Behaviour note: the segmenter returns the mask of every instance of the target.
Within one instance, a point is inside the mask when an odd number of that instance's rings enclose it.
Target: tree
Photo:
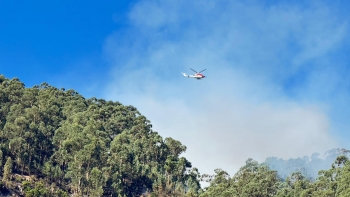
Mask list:
[[[104,182],[105,184],[104,178],[102,173],[98,168],[94,167],[91,172],[91,177],[89,181],[89,186],[91,189],[89,193],[92,195],[90,196],[101,196],[103,194],[103,190]]]
[[[216,173],[210,181],[210,185],[201,196],[247,196],[264,197],[275,196],[278,190],[281,183],[277,175],[277,172],[269,169],[266,165],[260,164],[252,159],[247,159],[245,166],[241,167],[239,171],[231,178],[229,176],[226,172],[220,169],[215,170]]]
[[[4,166],[4,170],[3,177],[2,181],[6,183],[4,184],[8,184],[11,179],[12,175],[12,161],[11,157],[8,157],[6,162]]]
[[[3,165],[3,153],[1,149],[0,150],[0,169],[2,169]],[[0,170],[0,174],[1,172],[3,170]]]
[[[340,172],[340,176],[336,193],[336,196],[350,196],[350,162],[347,158],[346,161],[345,160],[344,165]]]

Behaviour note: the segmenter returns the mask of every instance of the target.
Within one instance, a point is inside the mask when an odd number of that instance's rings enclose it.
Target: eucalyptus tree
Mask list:
[[[12,175],[13,165],[11,157],[8,157],[4,166],[4,171],[2,179],[3,182],[5,182],[5,184],[8,184],[11,179]]]
[[[350,162],[348,158],[345,158],[343,157],[338,160],[340,162],[337,164],[343,165],[343,166],[340,172],[339,171],[340,176],[338,180],[338,185],[336,193],[336,196],[350,196]]]

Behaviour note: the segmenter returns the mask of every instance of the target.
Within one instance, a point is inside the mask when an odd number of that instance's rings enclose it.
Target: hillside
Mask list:
[[[98,196],[137,196],[151,191],[155,194],[164,195],[179,192],[198,194],[200,187],[197,177],[198,173],[196,169],[191,167],[191,163],[185,158],[180,156],[187,148],[179,142],[171,138],[163,139],[158,133],[153,131],[151,123],[132,106],[125,106],[119,103],[96,98],[86,99],[73,90],[58,89],[45,83],[28,89],[19,79],[10,79],[0,76],[0,160],[2,180],[2,193],[14,192],[18,195],[26,194],[28,196],[66,196],[70,195],[79,196],[83,195]]]
[[[125,106],[120,103],[93,98],[87,99],[73,90],[58,89],[45,83],[28,89],[18,78],[8,79],[0,75],[0,185],[0,196],[29,196],[33,197],[50,196],[100,196],[131,197],[135,196],[170,197],[229,197],[233,196],[266,197],[304,196],[317,197],[350,196],[350,163],[348,157],[349,151],[344,149],[336,149],[326,153],[324,162],[314,156],[307,158],[284,160],[272,157],[260,164],[252,159],[248,159],[238,172],[232,176],[221,169],[214,170],[214,175],[200,174],[182,154],[187,148],[180,142],[171,138],[162,138],[157,132],[153,131],[151,123],[134,106]],[[308,175],[316,172],[314,166],[318,166],[323,168],[314,179],[310,179]],[[206,188],[201,188],[200,181],[207,181],[210,185]],[[324,164],[332,161],[333,165]]]

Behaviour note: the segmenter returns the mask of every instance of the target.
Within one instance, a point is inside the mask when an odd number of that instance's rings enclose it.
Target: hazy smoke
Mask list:
[[[114,68],[112,72],[113,79],[106,90],[106,97],[138,108],[152,123],[155,130],[165,137],[173,137],[188,147],[185,156],[203,173],[212,173],[215,168],[222,168],[232,175],[249,157],[262,162],[268,157],[275,156],[285,159],[325,151],[339,146],[331,130],[329,112],[331,96],[339,95],[343,87],[338,85],[343,78],[334,71],[334,75],[324,75],[329,72],[330,53],[339,47],[346,34],[346,28],[327,7],[322,5],[300,6],[286,5],[266,6],[258,1],[254,4],[231,1],[163,1],[151,0],[137,2],[129,14],[130,28],[121,32],[116,32],[107,38],[104,48],[107,59]],[[199,81],[182,77],[181,72],[190,72],[189,68],[206,70],[207,79]],[[329,98],[327,102],[322,98]]]
[[[327,151],[321,158],[319,153],[315,153],[310,156],[305,156],[301,158],[293,158],[286,160],[281,159],[276,157],[271,157],[266,159],[265,163],[273,170],[277,171],[280,178],[285,179],[289,176],[294,172],[300,172],[307,178],[314,181],[318,176],[318,172],[321,170],[326,170],[330,169],[332,165],[335,161],[337,157],[343,155],[349,157],[350,155],[350,151],[345,149],[334,149]]]

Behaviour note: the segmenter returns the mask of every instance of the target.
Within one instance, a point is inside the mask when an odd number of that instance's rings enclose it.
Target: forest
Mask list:
[[[57,196],[61,197],[72,196],[104,196],[127,197],[141,196],[158,197],[174,196],[179,197],[283,197],[287,196],[323,197],[350,196],[350,163],[347,150],[342,151],[328,168],[318,171],[316,178],[310,178],[306,172],[296,168],[294,172],[289,171],[282,174],[277,171],[277,167],[289,163],[270,157],[266,162],[261,163],[249,158],[236,174],[231,176],[222,169],[215,169],[213,175],[201,174],[185,157],[181,156],[186,150],[186,146],[174,139],[168,138],[163,139],[157,132],[153,131],[151,122],[133,106],[126,106],[121,103],[94,98],[87,99],[75,91],[56,88],[45,83],[29,88],[17,78],[9,79],[0,74],[0,196],[25,196],[34,197]],[[204,181],[209,182],[209,187],[202,188],[200,183]]]

